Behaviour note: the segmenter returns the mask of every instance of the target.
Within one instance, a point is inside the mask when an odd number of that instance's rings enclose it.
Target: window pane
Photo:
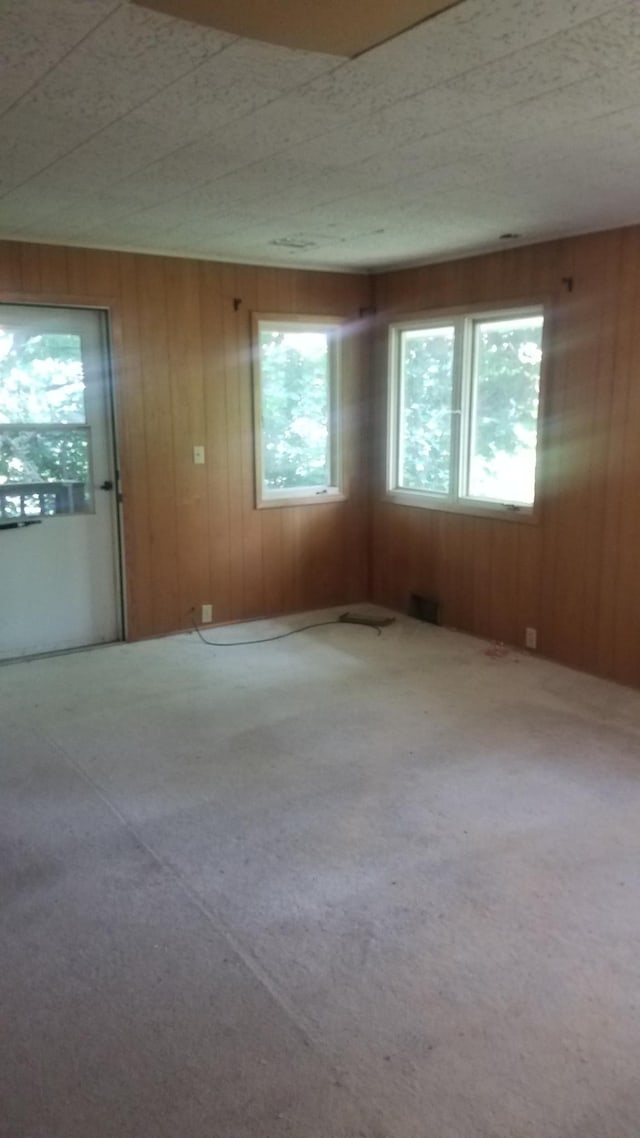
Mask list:
[[[4,429],[0,430],[0,513],[2,517],[50,515],[85,512],[91,508],[89,432],[85,428],[33,431],[22,429]]]
[[[474,360],[469,462],[468,492],[471,497],[524,505],[533,504],[535,487],[537,425],[543,320],[542,316],[527,317],[478,322],[474,326]]]
[[[68,333],[52,333],[36,334],[0,324],[0,423],[85,423],[84,387],[81,339],[79,335]]]
[[[400,364],[401,390],[398,475],[400,488],[445,494],[450,491],[454,340],[454,327],[443,327],[401,332],[400,341]]]
[[[263,486],[266,491],[294,490],[309,487],[327,487],[331,482],[329,426],[330,416],[330,359],[328,334],[324,331],[264,329],[260,330]]]

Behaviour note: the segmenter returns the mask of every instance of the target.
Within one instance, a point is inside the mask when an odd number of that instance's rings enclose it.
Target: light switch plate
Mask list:
[[[203,465],[205,462],[205,450],[204,446],[196,445],[193,448],[193,460],[194,464],[199,465]]]

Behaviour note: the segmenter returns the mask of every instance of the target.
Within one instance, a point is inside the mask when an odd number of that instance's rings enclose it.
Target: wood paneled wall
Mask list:
[[[413,270],[380,275],[376,282],[376,302],[381,323],[377,377],[378,450],[372,539],[373,599],[404,611],[411,592],[438,596],[446,625],[522,646],[525,626],[537,627],[539,652],[558,661],[640,686],[640,228],[628,228]],[[545,411],[540,447],[539,517],[536,524],[471,517],[400,506],[383,501],[384,379],[384,322],[401,314],[446,307],[524,301],[549,296],[549,353],[546,370]],[[573,292],[561,282],[573,277]]]
[[[0,243],[0,292],[4,299],[103,304],[111,308],[118,435],[124,497],[123,509],[129,639],[151,636],[190,626],[192,607],[212,602],[217,623],[364,600],[368,592],[368,481],[365,385],[369,347],[357,314],[371,304],[371,282],[363,276],[255,268],[178,259],[5,242]],[[344,316],[354,320],[343,377],[347,502],[256,511],[254,497],[250,356],[250,311]],[[192,445],[205,444],[207,460],[203,467],[192,464]]]
[[[367,277],[259,268],[8,242],[0,243],[0,292],[5,299],[102,303],[112,310],[118,430],[123,481],[127,600],[130,639],[189,627],[191,607],[211,602],[218,623],[370,599],[404,611],[412,591],[439,597],[445,624],[513,644],[523,644],[525,626],[537,628],[539,652],[565,663],[640,686],[640,340],[640,228],[628,228],[418,269]],[[535,523],[471,517],[395,505],[384,500],[386,321],[401,314],[457,306],[522,302],[548,296],[549,348],[540,453],[539,513]],[[349,496],[346,502],[256,511],[254,507],[250,364],[250,311],[340,315],[354,319],[346,372],[345,451]],[[372,287],[378,311],[376,383],[369,380],[370,332],[356,317],[372,300]],[[199,442],[207,447],[207,465],[193,466],[192,447]],[[370,464],[369,435],[376,451]],[[572,292],[561,281],[573,277]]]

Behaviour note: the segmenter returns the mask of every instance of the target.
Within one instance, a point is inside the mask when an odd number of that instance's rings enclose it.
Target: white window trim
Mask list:
[[[252,361],[253,383],[255,501],[257,509],[302,505],[321,505],[346,499],[343,481],[343,465],[341,419],[342,412],[341,353],[341,340],[346,321],[338,317],[252,313],[252,338],[253,348]],[[263,433],[260,332],[266,328],[295,331],[322,331],[327,334],[329,351],[329,461],[331,480],[329,485],[273,490],[264,490],[262,451]]]
[[[393,322],[388,325],[389,348],[387,399],[387,428],[386,499],[398,504],[445,512],[523,522],[536,520],[540,471],[540,427],[542,415],[545,348],[543,354],[537,424],[536,486],[532,505],[488,500],[460,494],[460,487],[464,482],[468,460],[473,390],[473,355],[471,343],[475,324],[486,320],[515,319],[528,316],[543,316],[543,345],[547,332],[547,315],[544,302],[507,306],[444,310]],[[398,485],[402,387],[399,362],[399,349],[402,333],[406,331],[450,327],[455,329],[453,369],[451,486],[448,495],[403,488]]]

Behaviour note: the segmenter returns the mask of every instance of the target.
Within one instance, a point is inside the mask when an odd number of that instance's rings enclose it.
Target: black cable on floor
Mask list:
[[[286,632],[262,638],[241,641],[219,642],[206,639],[193,617],[193,623],[194,629],[202,642],[208,646],[221,647],[250,646],[280,640],[308,630],[336,625],[357,624],[363,627],[371,628],[379,637],[386,622],[382,621],[380,625],[369,621],[353,619],[345,620],[350,615],[346,613],[341,617],[326,621],[312,623],[292,629]]]

